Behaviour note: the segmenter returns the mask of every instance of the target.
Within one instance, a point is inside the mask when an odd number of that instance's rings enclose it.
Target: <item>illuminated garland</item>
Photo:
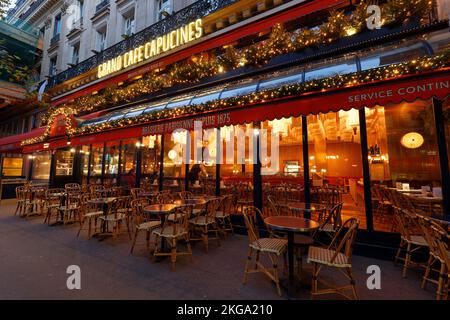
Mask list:
[[[58,116],[63,115],[65,123],[66,133],[69,138],[77,133],[77,128],[74,128],[72,122],[72,116],[77,115],[77,110],[75,109],[64,107],[59,108],[55,109],[49,114],[48,119],[48,123],[52,123]],[[51,129],[51,125],[47,125],[45,130],[42,136],[37,137],[28,139],[21,142],[21,145],[28,145],[37,143],[45,141],[49,137]]]
[[[132,101],[140,96],[154,92],[178,84],[194,83],[206,78],[244,66],[260,66],[269,62],[273,57],[292,52],[297,52],[309,47],[330,44],[346,36],[353,35],[362,31],[366,28],[368,2],[361,2],[356,8],[351,15],[346,15],[341,11],[331,11],[327,21],[317,29],[305,29],[292,33],[285,30],[282,25],[276,24],[272,29],[269,39],[240,50],[230,46],[226,47],[224,54],[217,56],[205,54],[197,55],[186,61],[173,64],[166,69],[164,75],[158,71],[154,71],[145,75],[140,79],[126,86],[111,86],[103,90],[102,94],[87,95],[62,105],[62,108],[69,108],[77,110],[78,114],[95,111],[110,106]],[[383,16],[387,17],[383,23],[387,25],[393,23],[402,23],[416,16],[422,22],[426,19],[433,6],[432,0],[394,0],[381,6]],[[43,118],[43,124],[49,124],[50,116],[55,110],[51,109]]]
[[[109,129],[126,127],[132,125],[147,123],[156,120],[173,118],[232,107],[246,106],[264,102],[269,100],[302,95],[302,94],[334,88],[340,88],[364,84],[372,82],[398,78],[400,76],[414,74],[450,67],[450,50],[435,56],[423,58],[389,66],[372,69],[365,71],[344,75],[288,85],[275,89],[267,90],[242,96],[223,99],[219,99],[205,103],[167,110],[160,111],[132,118],[115,120],[97,125],[86,126],[78,129],[76,134],[84,134],[100,132]]]

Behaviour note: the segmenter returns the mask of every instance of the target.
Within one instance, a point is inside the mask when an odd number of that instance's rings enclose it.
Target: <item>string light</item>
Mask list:
[[[439,68],[443,61],[437,56],[434,61],[415,60],[405,64],[400,64],[396,68],[386,67],[356,74],[329,78],[296,85],[286,86],[273,90],[256,93],[244,96],[214,101],[186,108],[177,108],[169,111],[165,110],[135,118],[113,121],[94,126],[88,126],[81,128],[73,128],[72,123],[73,116],[84,113],[95,111],[109,106],[131,101],[141,96],[178,84],[194,83],[204,78],[213,76],[240,67],[248,65],[260,66],[269,62],[273,57],[291,52],[296,52],[315,45],[331,43],[343,37],[355,34],[362,31],[366,27],[367,9],[367,4],[362,1],[351,15],[347,15],[343,12],[335,10],[331,12],[326,22],[317,29],[303,29],[296,33],[287,32],[281,24],[274,25],[268,40],[250,46],[239,50],[231,46],[225,47],[225,52],[219,57],[205,53],[195,56],[184,62],[176,63],[163,70],[155,70],[145,75],[132,83],[119,86],[113,84],[97,94],[84,96],[52,109],[43,117],[42,121],[47,127],[43,136],[22,141],[22,145],[31,144],[44,141],[49,137],[51,125],[57,116],[63,115],[66,122],[67,134],[69,138],[75,134],[80,134],[101,131],[108,128],[121,127],[162,118],[176,117],[194,112],[202,112],[219,108],[260,102],[266,100],[292,95],[297,95],[310,91],[323,90],[334,87],[350,86],[371,81],[386,79],[404,74],[409,74]],[[387,17],[386,23],[401,23],[415,17],[423,23],[432,7],[432,0],[407,0],[390,1],[380,7]]]

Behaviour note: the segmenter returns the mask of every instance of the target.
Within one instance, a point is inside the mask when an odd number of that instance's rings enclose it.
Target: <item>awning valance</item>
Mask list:
[[[333,112],[341,110],[360,109],[364,107],[373,107],[377,105],[386,106],[403,102],[411,102],[418,99],[427,100],[433,97],[443,99],[450,94],[450,72],[441,74],[418,77],[399,78],[391,81],[379,82],[364,86],[351,87],[337,90],[330,90],[296,97],[236,108],[203,114],[196,116],[152,123],[142,127],[142,135],[169,133],[176,129],[181,128],[190,130],[194,128],[194,121],[202,121],[203,128],[207,128],[248,123],[306,115]]]
[[[32,130],[29,132],[12,136],[7,137],[0,139],[0,152],[4,153],[8,152],[19,151],[22,149],[21,142],[24,140],[41,136],[45,131],[45,128],[39,128]]]

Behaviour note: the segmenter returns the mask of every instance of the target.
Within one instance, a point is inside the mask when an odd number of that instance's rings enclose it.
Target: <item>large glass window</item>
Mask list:
[[[103,143],[92,144],[91,157],[91,166],[90,179],[90,183],[94,183],[99,184],[101,183],[102,168],[103,162],[103,153],[104,147]]]
[[[19,156],[15,156],[17,157],[6,157],[3,159],[2,168],[2,176],[7,177],[17,177],[22,176],[23,158]]]
[[[323,202],[329,204],[336,204],[343,201],[343,208],[341,214],[344,221],[351,217],[356,217],[360,222],[360,227],[365,228],[366,224],[361,151],[359,117],[358,110],[352,109],[348,111],[331,112],[324,114],[307,116],[309,155],[309,160],[311,191],[311,202]]]
[[[36,153],[31,156],[32,162],[32,179],[35,180],[48,180],[50,176],[50,172],[51,156],[50,152],[39,152],[41,153]]]
[[[433,194],[442,198],[439,158],[433,109],[430,101],[418,101],[411,103],[403,103],[387,107],[379,106],[374,108],[366,109],[368,143],[369,149],[369,160],[372,194],[374,205],[374,221],[375,229],[383,231],[390,231],[392,227],[392,216],[389,206],[383,205],[382,200],[396,202],[392,197],[399,193],[403,194],[411,200],[418,201],[417,196],[427,194],[431,199]],[[442,210],[440,206],[430,205],[428,212],[436,216],[442,215],[438,207]]]
[[[164,137],[164,176],[164,184],[163,189],[170,189],[173,191],[178,191],[182,189],[184,185],[184,180],[186,173],[186,168],[185,163],[183,160],[183,150],[186,146],[187,140],[187,132],[173,133],[175,134],[170,133],[164,134],[163,139]]]
[[[82,146],[80,150],[81,157],[81,168],[82,184],[87,184],[88,182],[89,168],[90,146]]]
[[[126,188],[134,188],[136,183],[136,166],[137,144],[140,142],[136,139],[131,139],[127,140],[122,140],[122,151],[120,167],[121,167],[121,179],[120,184]]]
[[[291,117],[278,120],[266,121],[262,123],[261,140],[260,146],[261,153],[263,192],[264,207],[268,207],[267,196],[272,195],[273,198],[280,202],[293,201],[304,201],[303,151],[302,134],[302,122],[300,117],[298,118]]]
[[[75,152],[75,148],[67,148],[65,149],[58,149],[56,152],[56,168],[55,175],[58,176],[72,176],[73,172],[73,161]]]
[[[105,155],[105,175],[104,184],[109,185],[117,185],[117,180],[119,169],[119,160],[120,156],[119,155],[120,141],[113,141],[106,144]]]
[[[241,213],[246,206],[253,205],[253,175],[254,135],[253,124],[246,124],[242,125],[229,126],[221,128],[222,151],[221,178],[220,186],[222,194],[234,193],[237,209],[237,213]]]
[[[141,178],[141,187],[142,187],[148,190],[152,190],[157,191],[159,187],[159,175],[160,169],[161,135],[152,135],[143,137],[142,144]]]

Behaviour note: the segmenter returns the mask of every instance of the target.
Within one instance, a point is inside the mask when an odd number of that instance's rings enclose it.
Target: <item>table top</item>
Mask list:
[[[116,199],[118,199],[115,197],[107,197],[105,198],[101,198],[88,200],[87,202],[95,204],[107,204],[112,202]]]
[[[325,205],[314,203],[293,202],[292,202],[288,202],[287,207],[292,210],[298,211],[311,212],[321,211],[326,210],[326,209]]]
[[[207,203],[208,202],[204,199],[200,198],[194,198],[192,199],[188,199],[176,200],[175,199],[174,204],[179,205],[203,205]]]
[[[143,212],[149,214],[167,214],[171,212],[176,208],[180,206],[179,205],[173,204],[153,204],[155,205],[150,205],[146,206],[143,208]]]
[[[293,232],[309,232],[315,230],[319,228],[319,223],[312,220],[298,217],[286,216],[272,216],[264,219],[265,223],[275,230]]]

